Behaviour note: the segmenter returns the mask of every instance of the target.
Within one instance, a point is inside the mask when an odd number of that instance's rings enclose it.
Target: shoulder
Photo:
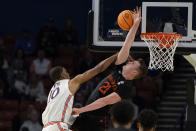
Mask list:
[[[127,64],[128,62],[129,61],[125,61],[125,62],[118,64],[115,63],[115,66],[123,66]]]
[[[122,80],[118,82],[117,85],[121,87],[122,86],[124,88],[129,88],[133,86],[133,81],[131,80]]]
[[[56,84],[59,85],[63,85],[68,83],[69,81],[69,79],[61,79],[63,80],[56,81],[55,85]]]
[[[121,70],[122,71],[123,66],[127,64],[127,61],[121,64],[116,65],[115,63],[115,69],[117,70]]]
[[[60,80],[60,81],[56,83],[59,84],[60,88],[63,88],[63,90],[69,90],[70,92],[70,86],[71,88],[70,81],[69,79],[62,79],[64,80]]]

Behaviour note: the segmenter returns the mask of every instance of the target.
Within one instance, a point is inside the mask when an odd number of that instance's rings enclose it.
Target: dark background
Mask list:
[[[31,30],[32,30],[33,34],[36,34],[43,25],[48,17],[52,17],[55,19],[56,25],[58,28],[62,28],[64,23],[66,19],[70,17],[72,18],[77,30],[79,34],[79,40],[84,41],[85,41],[86,36],[87,18],[88,12],[91,8],[91,4],[92,4],[91,0],[73,0],[69,1],[65,0],[56,0],[58,1],[50,0],[18,0],[20,1],[12,0],[8,0],[4,1],[0,1],[0,33],[3,34],[7,33],[10,34],[15,34],[21,32],[22,29],[27,28]],[[107,5],[111,6],[116,9],[115,10],[120,12],[121,7],[123,7],[123,9],[126,5],[128,9],[133,9],[137,5],[141,6],[141,5],[143,1],[148,2],[165,2],[174,1],[175,3],[175,0],[125,0],[121,1],[117,0],[105,0],[104,3],[107,8]],[[196,12],[194,6],[195,8],[195,0],[178,0],[178,2],[193,2],[193,29],[196,29],[196,24],[195,20]],[[106,8],[105,15],[107,14],[107,19],[112,19],[110,18],[114,16],[112,14],[108,15],[107,13],[107,9]],[[159,13],[155,11],[155,15],[159,16]]]
[[[70,0],[72,1],[64,0],[16,0],[6,0],[4,1],[0,1],[0,33],[3,34],[7,33],[12,34],[20,33],[22,29],[27,28],[31,30],[32,30],[33,34],[36,34],[42,26],[46,23],[46,19],[49,17],[53,17],[55,19],[56,25],[58,28],[62,28],[65,21],[68,17],[72,18],[77,30],[79,34],[79,39],[83,41],[84,41],[85,35],[84,37],[87,24],[87,16],[88,12],[91,8],[91,0]]]

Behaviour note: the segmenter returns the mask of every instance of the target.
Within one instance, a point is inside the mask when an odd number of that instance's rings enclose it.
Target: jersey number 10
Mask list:
[[[58,95],[60,91],[59,87],[56,88],[50,91],[48,98],[48,103]]]

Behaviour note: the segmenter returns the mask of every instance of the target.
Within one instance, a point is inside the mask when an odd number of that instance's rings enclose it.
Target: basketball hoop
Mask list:
[[[178,44],[178,42],[182,37],[182,35],[181,34],[169,33],[142,33],[140,36],[142,40],[144,40],[148,46],[150,52],[150,56],[149,69],[160,69],[163,71],[167,71],[165,70],[172,71],[173,71],[174,67],[173,66],[173,58],[176,48]]]

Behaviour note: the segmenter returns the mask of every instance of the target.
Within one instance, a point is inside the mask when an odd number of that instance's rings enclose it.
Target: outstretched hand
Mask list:
[[[141,21],[141,7],[138,8],[137,6],[135,10],[134,8],[134,22],[135,24],[139,24]]]
[[[79,115],[81,113],[79,108],[73,108],[72,111],[72,115]]]

